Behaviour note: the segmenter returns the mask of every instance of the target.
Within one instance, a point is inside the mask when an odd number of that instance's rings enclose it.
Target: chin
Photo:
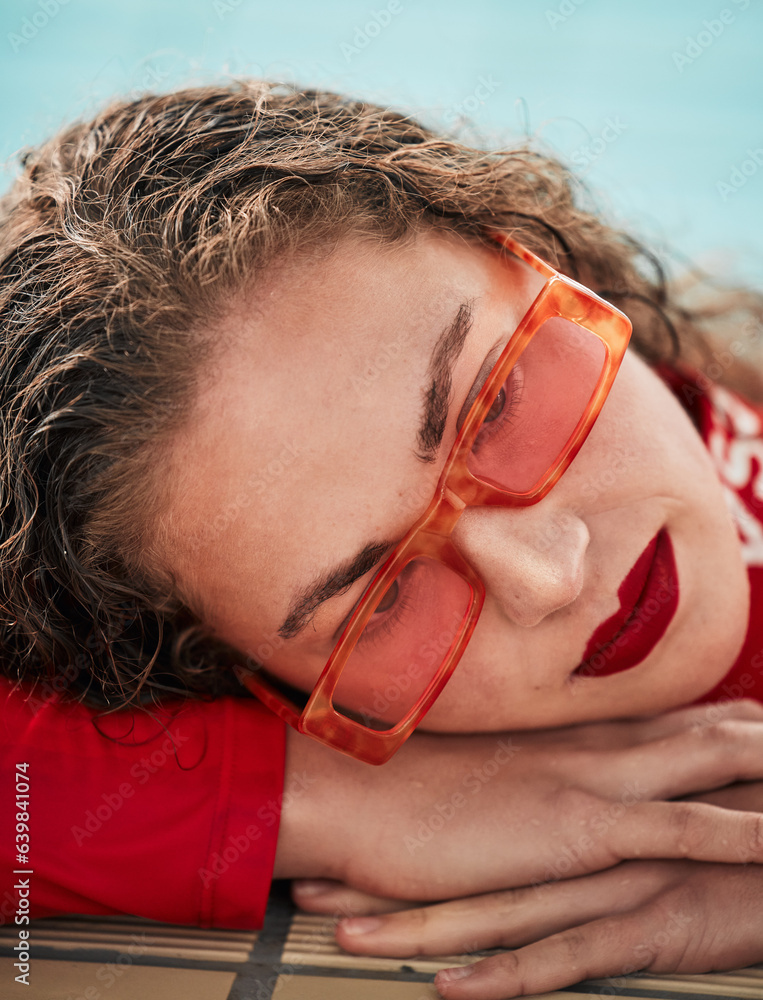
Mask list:
[[[601,678],[571,677],[573,698],[590,707],[591,713],[584,721],[600,721],[654,716],[692,704],[715,687],[728,673],[736,661],[744,642],[746,627],[745,621],[742,628],[718,637],[715,642],[699,644],[695,641],[684,643],[671,642],[665,650],[656,650],[654,655],[624,672]]]

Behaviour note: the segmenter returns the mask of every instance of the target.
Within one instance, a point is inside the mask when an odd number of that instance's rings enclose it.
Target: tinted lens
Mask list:
[[[606,348],[598,337],[572,322],[561,318],[551,318],[541,325],[505,380],[476,437],[468,462],[469,469],[477,477],[495,486],[519,493],[531,492],[565,449],[594,394],[606,361]]]
[[[371,729],[389,730],[404,719],[426,691],[444,661],[456,645],[468,617],[472,594],[471,586],[455,571],[433,559],[421,557],[408,563],[381,598],[343,670],[333,696],[334,709]]]

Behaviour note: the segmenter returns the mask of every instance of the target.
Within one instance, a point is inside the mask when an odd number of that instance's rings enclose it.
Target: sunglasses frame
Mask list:
[[[486,234],[547,279],[518,325],[466,417],[445,464],[430,505],[386,560],[361,599],[303,708],[262,675],[264,671],[235,666],[235,672],[242,684],[273,712],[298,731],[356,759],[372,764],[385,763],[402,745],[434,703],[456,667],[472,635],[484,603],[484,583],[450,539],[464,508],[476,505],[520,507],[537,503],[547,495],[579,452],[610,391],[630,339],[631,323],[623,313],[581,284],[560,273],[508,235],[489,228]],[[543,323],[555,317],[570,320],[601,339],[607,352],[595,392],[557,460],[528,493],[513,493],[482,480],[468,469],[467,462],[476,435],[510,371]],[[469,608],[440,666],[418,701],[394,727],[383,731],[371,729],[335,710],[332,698],[342,672],[364,628],[392,582],[412,559],[426,557],[442,562],[464,579],[471,589]]]

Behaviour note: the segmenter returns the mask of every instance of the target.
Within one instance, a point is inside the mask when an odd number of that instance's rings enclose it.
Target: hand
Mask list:
[[[296,906],[305,912],[332,916],[337,920],[350,917],[379,915],[417,908],[417,903],[385,897],[374,896],[334,880],[310,880],[294,879],[291,886],[292,897]],[[688,797],[693,801],[702,801],[737,810],[763,812],[763,782],[750,782],[730,786],[697,796]],[[749,863],[752,852],[741,851],[737,860],[744,864]],[[535,887],[538,892],[546,892],[550,886],[546,884]],[[646,872],[648,866],[644,865],[638,871]]]
[[[378,916],[395,912],[397,916],[374,921],[343,920],[336,931],[339,944],[352,953],[401,957],[460,953],[500,946],[519,949],[466,967],[473,972],[463,979],[462,969],[444,970],[436,980],[440,993],[449,1000],[502,998],[562,988],[586,978],[616,977],[613,983],[635,971],[695,973],[736,968],[763,960],[763,865],[712,865],[689,861],[658,862],[626,862],[605,872],[561,882],[412,909],[412,904],[371,896],[336,882],[293,882],[294,901],[305,911],[343,917]],[[692,798],[739,810],[763,811],[763,781],[732,786]]]
[[[663,973],[699,973],[732,969],[763,961],[763,865],[717,865],[687,861],[644,862],[626,862],[605,872],[535,888],[495,893],[401,912],[371,921],[367,918],[341,921],[337,930],[338,943],[351,953],[402,958],[424,955],[459,954],[480,949],[500,947],[515,949],[467,966],[440,972],[434,981],[445,1000],[494,1000],[556,990],[590,978],[619,978],[640,970]],[[322,892],[308,896],[308,908],[316,912],[380,914],[393,902],[375,899],[342,887],[326,885]],[[294,895],[301,904],[305,898],[298,885]]]
[[[711,862],[763,861],[763,818],[758,813],[733,811],[703,802],[660,801],[763,777],[763,707],[750,701],[682,709],[650,720],[596,724],[503,737],[415,735],[389,763],[375,769],[330,751],[305,737],[290,734],[286,774],[302,774],[306,792],[290,797],[288,780],[276,862],[276,877],[334,878],[376,896],[422,901],[559,881],[608,868],[630,858],[689,858]]]

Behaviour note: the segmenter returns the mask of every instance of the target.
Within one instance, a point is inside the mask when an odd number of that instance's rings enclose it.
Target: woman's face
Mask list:
[[[376,571],[389,544],[399,539],[427,507],[459,426],[459,418],[538,289],[539,279],[526,265],[441,231],[425,230],[404,246],[390,247],[348,238],[333,251],[272,275],[250,296],[243,293],[210,332],[219,346],[188,426],[173,440],[164,555],[188,602],[220,637],[295,686],[311,689],[331,653],[339,628]],[[742,647],[750,597],[739,543],[707,452],[691,422],[663,382],[629,350],[598,420],[572,465],[543,501],[527,508],[466,508],[452,538],[486,584],[485,605],[465,655],[420,728],[456,732],[560,726],[590,720],[650,714],[693,700],[723,677]],[[659,533],[672,545],[677,581],[664,576],[657,602],[642,610],[641,662],[627,663],[612,640],[638,597],[656,550],[649,544]],[[442,435],[421,425],[433,379],[448,405]],[[580,666],[593,638],[615,657],[603,674]],[[358,554],[378,544],[379,561],[356,579],[349,569]],[[649,615],[665,622],[659,603],[676,607],[663,634],[649,629]],[[401,668],[391,661],[387,677],[375,678],[379,690],[393,688]],[[293,613],[304,596],[312,595],[309,613]]]

